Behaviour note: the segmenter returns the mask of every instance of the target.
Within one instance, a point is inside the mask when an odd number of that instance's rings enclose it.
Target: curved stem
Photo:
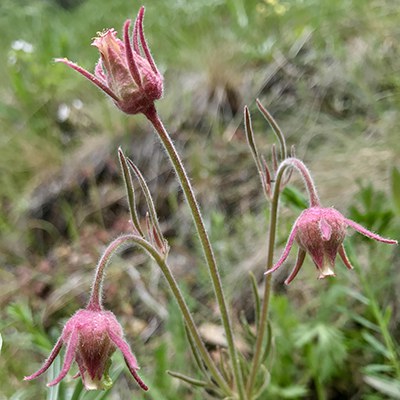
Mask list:
[[[196,345],[208,369],[222,391],[228,396],[232,394],[230,387],[228,385],[219,371],[216,367],[205,345],[195,324],[195,323],[176,281],[171,273],[170,269],[165,260],[161,259],[157,262],[169,284],[169,285],[180,308],[185,321]]]
[[[309,197],[309,203],[310,207],[318,207],[321,205],[314,182],[308,169],[304,163],[300,160],[293,157],[291,157],[284,160],[279,166],[277,173],[277,175],[279,174],[281,169],[285,169],[289,166],[294,167],[301,175],[304,181]]]
[[[202,340],[198,330],[188,307],[181,291],[164,257],[149,243],[144,239],[135,235],[127,235],[129,240],[145,249],[154,259],[163,273],[178,304],[189,330],[208,369],[219,386],[227,396],[232,395],[231,390],[226,382],[216,367]]]
[[[123,245],[130,239],[132,235],[128,234],[119,237],[109,244],[100,259],[97,266],[93,283],[90,297],[89,302],[87,308],[93,310],[102,310],[102,286],[104,275],[104,271],[113,254]]]
[[[272,275],[267,275],[265,281],[264,292],[259,322],[258,326],[258,330],[256,334],[257,338],[254,350],[254,354],[246,388],[248,397],[251,397],[252,392],[261,359],[262,351],[267,322],[270,298],[272,278]],[[273,264],[273,260],[277,220],[277,213],[279,200],[280,188],[284,167],[280,173],[278,172],[271,203],[269,232],[268,237],[267,262],[267,270],[271,268]]]
[[[174,168],[184,193],[192,215],[208,266],[215,294],[217,299],[226,336],[235,381],[240,399],[245,399],[246,397],[244,388],[243,377],[240,370],[239,361],[234,341],[233,332],[220,277],[212,247],[207,233],[204,224],[201,213],[190,182],[185,170],[182,162],[168,133],[162,123],[154,107],[147,110],[145,114],[155,129],[169,157]]]
[[[266,269],[268,270],[272,267],[273,263],[274,250],[277,224],[278,211],[280,188],[284,171],[291,166],[295,168],[303,177],[309,196],[310,207],[315,207],[320,205],[319,197],[309,171],[303,162],[296,158],[286,158],[279,166],[276,176],[276,181],[273,192],[270,213],[270,224],[268,237],[267,260],[267,264]],[[264,293],[260,317],[257,334],[257,338],[254,350],[254,354],[246,388],[247,394],[250,397],[253,391],[253,388],[261,359],[262,349],[267,322],[270,301],[272,276],[268,274],[265,280]]]
[[[101,290],[104,274],[104,270],[113,255],[121,246],[130,242],[139,246],[146,250],[154,259],[157,263],[162,271],[181,310],[184,319],[190,331],[207,368],[214,379],[228,397],[232,394],[230,388],[216,367],[202,340],[186,302],[170,269],[164,257],[148,242],[142,237],[132,234],[126,234],[116,239],[109,245],[99,261],[96,272],[90,300],[87,309],[101,309]]]

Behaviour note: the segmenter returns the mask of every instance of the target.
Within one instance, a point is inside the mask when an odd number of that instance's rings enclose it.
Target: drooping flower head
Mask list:
[[[80,376],[86,390],[111,388],[112,383],[109,373],[111,362],[111,357],[117,348],[122,352],[127,366],[132,375],[143,390],[149,390],[137,373],[138,367],[137,361],[123,335],[123,329],[112,312],[104,310],[101,301],[102,282],[104,275],[104,270],[110,258],[117,248],[125,243],[129,238],[129,234],[116,239],[108,246],[100,260],[97,267],[89,303],[85,309],[78,310],[66,323],[61,334],[49,356],[39,370],[33,374],[24,378],[24,380],[32,380],[43,374],[51,366],[64,344],[66,348],[63,366],[59,375],[47,385],[52,386],[57,384],[66,376],[75,360],[79,371],[74,377]]]
[[[272,273],[280,267],[287,258],[295,240],[299,246],[296,263],[291,273],[284,283],[288,284],[294,279],[302,266],[307,253],[310,255],[319,272],[319,280],[328,276],[335,276],[334,270],[336,255],[338,254],[348,269],[354,269],[345,252],[343,244],[346,234],[347,227],[351,227],[362,234],[372,239],[389,244],[397,244],[397,240],[386,239],[368,230],[357,223],[344,217],[342,214],[333,208],[325,208],[318,206],[308,208],[302,212],[296,221],[293,227],[282,255],[276,264],[265,273],[267,274]]]
[[[144,113],[154,106],[154,102],[162,97],[163,89],[163,78],[158,70],[152,57],[145,38],[143,29],[144,7],[140,8],[135,22],[131,42],[129,30],[132,20],[126,20],[123,29],[123,40],[118,39],[115,29],[108,29],[102,32],[93,40],[92,45],[98,48],[100,57],[93,74],[67,59],[56,59],[55,61],[64,63],[79,72],[111,97],[118,108],[128,114]]]
[[[135,371],[139,369],[136,359],[132,353],[129,346],[123,338],[123,333],[122,328],[112,312],[101,310],[81,309],[74,314],[66,323],[61,335],[48,358],[40,369],[30,376],[23,378],[26,380],[31,380],[36,378],[43,374],[50,366],[60,351],[63,345],[67,346],[63,366],[59,375],[52,381],[47,386],[53,386],[59,383],[67,374],[74,360],[78,364],[79,372],[76,376],[80,376],[86,390],[103,389],[109,389],[112,385],[112,381],[108,373],[111,363],[111,356],[118,347],[123,354],[127,365],[130,371],[142,389],[147,390],[147,386],[142,381]]]

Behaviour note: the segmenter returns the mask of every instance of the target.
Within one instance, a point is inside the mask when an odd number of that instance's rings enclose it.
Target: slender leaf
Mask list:
[[[247,106],[245,106],[244,110],[245,128],[245,132],[248,144],[256,164],[259,171],[261,174],[261,164],[260,159],[255,141],[254,135],[251,122],[251,118],[250,113]]]
[[[242,309],[242,312],[240,314],[240,319],[243,330],[244,329],[247,336],[250,340],[254,341],[256,336],[255,337],[255,333],[252,330],[246,318],[244,311]]]
[[[48,374],[49,378],[49,382],[54,380],[59,374],[61,369],[61,359],[60,357],[56,357],[49,369],[49,373]],[[62,400],[60,399],[59,398],[59,393],[60,385],[58,384],[59,385],[51,386],[48,390],[46,399],[49,400]]]
[[[131,175],[126,161],[126,158],[121,148],[118,149],[118,154],[123,175],[126,191],[127,192],[129,208],[132,222],[134,226],[141,236],[144,236],[140,225],[139,220],[137,213],[136,206],[135,193]]]
[[[251,283],[254,301],[255,307],[255,319],[256,327],[258,328],[260,318],[261,306],[260,296],[259,295],[257,281],[254,274],[251,271],[249,275],[250,277]]]
[[[400,381],[392,379],[384,378],[377,376],[370,375],[364,377],[364,381],[376,390],[388,396],[392,399],[400,399]]]
[[[127,161],[130,167],[134,173],[139,182],[146,200],[150,218],[153,225],[160,240],[164,240],[161,231],[158,221],[158,219],[151,193],[147,184],[143,176],[137,166],[128,158]]]
[[[379,364],[370,364],[363,368],[363,372],[367,375],[374,375],[374,374],[383,372],[390,373],[393,371],[393,367],[389,365]]]
[[[227,367],[226,359],[228,359],[228,354],[227,356],[226,350],[222,349],[220,351],[220,358],[219,362],[220,370],[227,382],[232,382],[233,377],[231,372]]]
[[[204,366],[204,364],[198,351],[196,345],[190,332],[186,324],[184,324],[185,331],[192,353],[194,359],[198,367],[202,372],[204,376],[208,378],[208,375],[206,370]]]
[[[195,378],[176,372],[168,370],[167,369],[167,373],[171,376],[175,378],[179,379],[189,384],[196,386],[202,387],[206,387],[208,384],[207,382],[199,380]]]
[[[286,143],[284,135],[279,126],[273,117],[261,103],[258,98],[257,100],[256,98],[256,102],[259,109],[273,130],[280,144],[281,158],[281,159],[285,159],[287,156]]]
[[[372,335],[367,332],[363,332],[362,335],[363,337],[376,351],[384,356],[389,359],[391,358],[391,354],[389,350],[379,341]]]
[[[273,336],[272,331],[272,327],[270,321],[268,321],[267,324],[267,333],[266,338],[267,336],[267,341],[265,347],[264,352],[261,359],[261,362],[265,362],[265,361],[270,353],[271,352],[272,344],[272,338]]]
[[[261,385],[257,390],[257,391],[254,396],[254,399],[258,399],[263,393],[268,386],[271,380],[271,376],[270,373],[264,365],[260,365],[260,369],[259,376],[260,376],[259,380],[261,381]]]

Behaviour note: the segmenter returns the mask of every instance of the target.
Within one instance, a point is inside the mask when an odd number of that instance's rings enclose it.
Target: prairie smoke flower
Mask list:
[[[129,31],[131,20],[126,21],[123,28],[123,41],[117,38],[117,33],[113,28],[100,32],[91,44],[99,49],[100,57],[93,74],[65,58],[56,59],[55,62],[62,62],[80,73],[111,97],[118,108],[128,114],[144,113],[154,106],[154,102],[162,97],[163,89],[163,78],[156,66],[145,39],[143,27],[144,7],[140,8],[134,25],[132,43],[131,43]]]
[[[123,337],[123,329],[112,312],[104,310],[102,303],[102,284],[104,276],[104,271],[110,259],[116,250],[122,246],[130,239],[130,234],[118,238],[109,244],[99,261],[95,274],[90,298],[87,307],[76,312],[66,323],[60,336],[50,354],[40,369],[33,374],[24,378],[24,380],[32,380],[43,374],[51,366],[64,344],[66,348],[63,366],[60,373],[48,386],[53,386],[57,384],[66,376],[72,365],[73,361],[77,363],[79,371],[74,377],[80,376],[84,385],[87,390],[102,389],[108,389],[113,385],[108,373],[111,362],[111,356],[117,348],[122,352],[127,366],[132,375],[143,390],[149,390],[136,372],[139,368],[136,359],[129,346]]]
[[[386,239],[368,230],[357,223],[344,217],[342,214],[333,208],[325,208],[318,206],[307,208],[303,211],[295,222],[282,255],[276,264],[264,274],[271,273],[278,269],[286,260],[295,240],[298,243],[299,247],[296,263],[291,273],[284,283],[289,284],[296,276],[303,264],[306,254],[309,253],[319,272],[319,280],[328,276],[335,276],[334,268],[336,255],[338,254],[348,269],[353,269],[344,249],[343,242],[345,238],[347,227],[351,227],[365,236],[378,241],[389,244],[397,244],[397,240]]]
[[[123,338],[123,332],[121,326],[112,312],[89,307],[78,311],[67,321],[61,334],[49,356],[40,369],[33,374],[24,378],[24,380],[32,380],[43,374],[50,366],[64,345],[66,346],[66,350],[63,367],[57,378],[46,385],[53,386],[59,383],[67,374],[74,360],[78,363],[79,372],[75,377],[80,376],[86,390],[107,389],[113,385],[108,372],[111,363],[111,356],[118,347],[121,351],[129,370],[141,388],[147,390],[146,386],[135,371],[139,369],[136,359],[127,343]]]

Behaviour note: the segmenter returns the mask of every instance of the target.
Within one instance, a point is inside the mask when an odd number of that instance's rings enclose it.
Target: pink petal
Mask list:
[[[53,61],[57,62],[61,62],[65,64],[75,70],[81,74],[90,81],[107,94],[118,103],[120,99],[113,93],[113,92],[109,87],[94,75],[78,65],[65,58],[57,58]]]
[[[64,360],[64,363],[61,371],[57,378],[56,378],[51,382],[46,385],[50,387],[55,385],[59,383],[66,375],[71,367],[73,361],[74,361],[76,350],[78,344],[79,338],[78,332],[77,330],[73,330],[68,341],[67,347]]]
[[[150,51],[148,46],[144,35],[143,22],[145,9],[143,5],[139,11],[137,19],[139,20],[138,28],[140,39],[141,44],[147,60],[155,74],[160,75],[160,74],[151,55]]]
[[[297,258],[295,266],[289,276],[285,281],[284,283],[287,285],[291,283],[292,281],[297,275],[300,269],[303,264],[306,254],[306,253],[307,252],[300,248],[298,252]]]
[[[25,379],[23,380],[32,380],[36,378],[45,372],[50,366],[60,351],[63,343],[61,336],[57,341],[51,352],[49,356],[46,360],[43,365],[38,371],[31,375],[23,378]]]
[[[328,222],[323,218],[322,217],[319,221],[319,226],[321,233],[321,238],[325,241],[329,241],[331,237],[332,233],[332,229]]]
[[[137,361],[130,348],[130,347],[126,341],[119,336],[120,335],[115,334],[113,330],[109,329],[108,332],[109,336],[112,341],[121,351],[127,362],[129,368],[134,370],[139,369],[140,369],[137,363]]]
[[[313,247],[312,249],[308,249],[308,251],[314,263],[319,270],[323,270],[324,268],[324,263],[326,263],[326,261],[324,258],[324,252],[322,246],[320,247]]]
[[[351,220],[345,218],[345,222],[351,227],[357,231],[365,236],[378,241],[389,244],[398,244],[398,242],[399,241],[390,239],[384,238],[370,231],[359,224]]]
[[[136,359],[132,352],[128,343],[110,329],[108,332],[109,336],[112,341],[121,351],[123,355],[128,368],[134,378],[142,389],[146,391],[149,390],[147,386],[141,379],[138,375],[136,371],[139,367],[137,363]]]
[[[85,375],[86,369],[82,360],[82,358],[79,352],[77,352],[75,358],[75,360],[78,366],[79,371],[73,378],[80,376],[83,384],[86,389],[86,381],[85,383],[86,377],[86,373]]]
[[[125,357],[125,361],[132,375],[140,387],[145,391],[149,390],[148,389],[148,386],[144,383],[137,373],[135,369],[132,369],[128,362],[126,358]]]
[[[102,82],[106,85],[106,77],[104,73],[102,60],[100,56],[100,58],[95,67],[95,76]]]
[[[297,220],[294,225],[290,234],[284,250],[281,257],[275,265],[264,273],[265,275],[273,272],[277,270],[283,263],[287,258],[289,254],[296,236],[297,230]]]
[[[138,15],[135,21],[133,32],[132,40],[134,49],[135,52],[140,55],[139,38],[139,15]]]
[[[354,268],[348,258],[343,245],[341,245],[338,250],[338,252],[342,260],[346,267],[350,270]]]
[[[142,85],[139,70],[135,60],[130,41],[129,36],[129,29],[131,21],[127,20],[124,25],[124,38],[126,57],[128,67],[132,77],[135,82],[137,86],[141,87]]]

